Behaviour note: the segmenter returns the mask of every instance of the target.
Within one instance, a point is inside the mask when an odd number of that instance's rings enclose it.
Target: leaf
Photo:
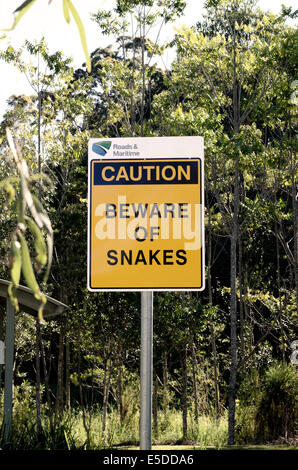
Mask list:
[[[39,292],[39,287],[37,282],[35,276],[32,265],[28,246],[26,241],[24,237],[20,232],[19,236],[21,244],[22,267],[22,272],[28,287],[33,290],[34,294]]]
[[[22,196],[22,187],[16,202],[16,212],[18,224],[23,224],[24,222],[24,217],[25,207],[24,200]]]
[[[38,222],[47,229],[48,233],[52,236],[53,232],[50,220],[38,198],[33,194],[32,195],[32,200],[35,210],[38,215]]]
[[[21,258],[21,245],[17,240],[15,236],[11,243],[12,264],[10,269],[11,283],[8,288],[8,292],[12,304],[17,312],[19,309],[18,300],[16,294],[16,290],[19,284],[20,279],[22,259]]]
[[[26,217],[27,224],[29,229],[32,233],[34,236],[34,245],[36,252],[36,260],[39,265],[44,266],[46,265],[47,261],[47,248],[43,235],[41,231],[32,218]]]
[[[7,29],[3,29],[3,31],[12,31],[17,25],[25,13],[26,13],[36,0],[27,0],[21,4],[14,12],[14,13],[18,13],[14,20],[14,22],[11,28]]]
[[[13,284],[17,286],[19,285],[21,269],[21,250],[20,252],[21,245],[15,238],[12,240],[11,247],[13,258],[13,263],[11,269],[11,277]]]
[[[19,11],[21,11],[25,8],[27,7],[35,1],[36,0],[27,0],[21,4],[14,12],[15,13]]]
[[[38,312],[38,317],[40,321],[43,319],[42,314],[44,306],[46,302],[46,298],[44,294],[42,294],[39,288],[34,272],[32,265],[28,246],[26,241],[23,235],[19,232],[19,236],[21,244],[22,269],[22,272],[27,285],[34,293],[34,297],[41,302]]]
[[[32,198],[40,219],[42,221],[43,225],[47,231],[48,232],[46,240],[47,242],[47,253],[48,263],[46,271],[44,277],[44,282],[46,282],[48,278],[50,271],[52,262],[53,250],[53,231],[50,220],[46,213],[45,212],[41,203],[38,198],[34,195],[32,195]]]
[[[48,263],[46,272],[44,278],[44,282],[48,282],[47,281],[50,271],[52,262],[53,254],[53,236],[49,234],[47,236],[47,240],[48,258]]]
[[[68,24],[70,21],[70,16],[68,0],[63,0],[63,10],[65,19]]]
[[[8,202],[10,203],[14,200],[15,194],[15,190],[13,186],[11,184],[7,183],[4,187],[5,192],[6,191],[8,198]]]
[[[8,177],[0,181],[0,190],[3,187],[7,184],[15,183],[19,181],[19,178],[16,176],[10,176],[12,177]]]
[[[69,11],[70,10],[77,25],[80,35],[82,46],[85,54],[87,69],[90,74],[91,71],[91,64],[90,57],[88,51],[85,32],[84,26],[81,20],[79,15],[71,1],[72,0],[68,0]]]

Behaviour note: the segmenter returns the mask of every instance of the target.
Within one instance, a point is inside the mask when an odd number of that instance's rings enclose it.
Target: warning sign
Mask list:
[[[203,176],[203,139],[199,137],[167,137],[163,138],[139,138],[91,139],[89,143],[89,197],[88,220],[88,289],[92,291],[129,290],[202,290],[204,286]]]

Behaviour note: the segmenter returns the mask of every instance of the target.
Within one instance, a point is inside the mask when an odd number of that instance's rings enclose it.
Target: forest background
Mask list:
[[[292,363],[297,354],[291,345],[297,338],[298,260],[297,226],[298,220],[296,140],[297,76],[295,12],[285,6],[276,14],[260,10],[254,0],[210,0],[205,2],[204,16],[191,27],[179,27],[169,44],[160,44],[161,30],[183,14],[185,2],[181,0],[118,0],[110,10],[95,10],[92,18],[101,33],[111,38],[112,46],[91,50],[89,66],[73,67],[71,60],[59,51],[50,52],[44,38],[37,42],[25,41],[22,47],[9,46],[1,49],[1,59],[23,73],[32,88],[32,94],[11,95],[0,126],[1,164],[1,250],[0,277],[29,285],[37,278],[32,290],[42,299],[39,289],[70,306],[65,317],[41,322],[20,311],[16,317],[14,426],[9,446],[15,448],[94,448],[138,442],[140,323],[140,293],[89,293],[86,288],[87,232],[87,143],[90,137],[159,136],[202,135],[205,143],[205,188],[206,290],[200,293],[158,293],[154,299],[154,351],[153,436],[156,443],[192,442],[221,448],[224,444],[276,442],[297,446],[297,368]],[[162,59],[169,46],[176,52],[171,67],[166,67]],[[3,313],[0,324],[0,337],[4,339],[5,317]],[[70,11],[66,5],[63,16],[68,20]],[[17,281],[14,276],[17,265],[20,269]]]

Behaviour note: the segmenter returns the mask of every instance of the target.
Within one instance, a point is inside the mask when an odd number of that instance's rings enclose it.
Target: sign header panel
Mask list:
[[[92,291],[133,290],[200,290],[204,289],[203,170],[203,139],[199,137],[163,137],[152,138],[91,139],[89,143],[89,189],[88,228],[88,289]]]

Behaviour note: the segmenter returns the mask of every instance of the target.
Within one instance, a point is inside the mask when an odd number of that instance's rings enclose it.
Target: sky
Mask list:
[[[51,53],[61,49],[66,56],[71,56],[75,67],[80,67],[85,60],[77,28],[73,19],[67,24],[64,18],[62,8],[62,0],[55,0],[49,5],[47,0],[37,0],[20,21],[14,31],[7,33],[7,38],[0,41],[0,50],[4,50],[10,43],[15,47],[21,47],[25,39],[38,41],[44,36]],[[89,53],[98,47],[104,47],[111,43],[113,39],[102,36],[96,23],[90,19],[90,12],[94,13],[99,9],[109,10],[114,4],[114,0],[72,0],[84,24],[86,33]],[[0,116],[2,116],[6,106],[6,101],[11,94],[33,93],[25,77],[12,66],[0,61]],[[187,5],[184,16],[175,22],[175,27],[184,24],[190,26],[195,24],[202,16],[204,0],[187,0]],[[21,4],[23,0],[0,0],[0,29],[9,28],[13,22],[13,11]],[[264,10],[270,10],[276,13],[280,11],[282,3],[293,8],[297,7],[297,0],[259,0],[259,6]],[[174,36],[174,28],[172,23],[163,32],[162,40],[168,40]],[[165,66],[169,67],[173,56],[169,53],[164,58]]]

